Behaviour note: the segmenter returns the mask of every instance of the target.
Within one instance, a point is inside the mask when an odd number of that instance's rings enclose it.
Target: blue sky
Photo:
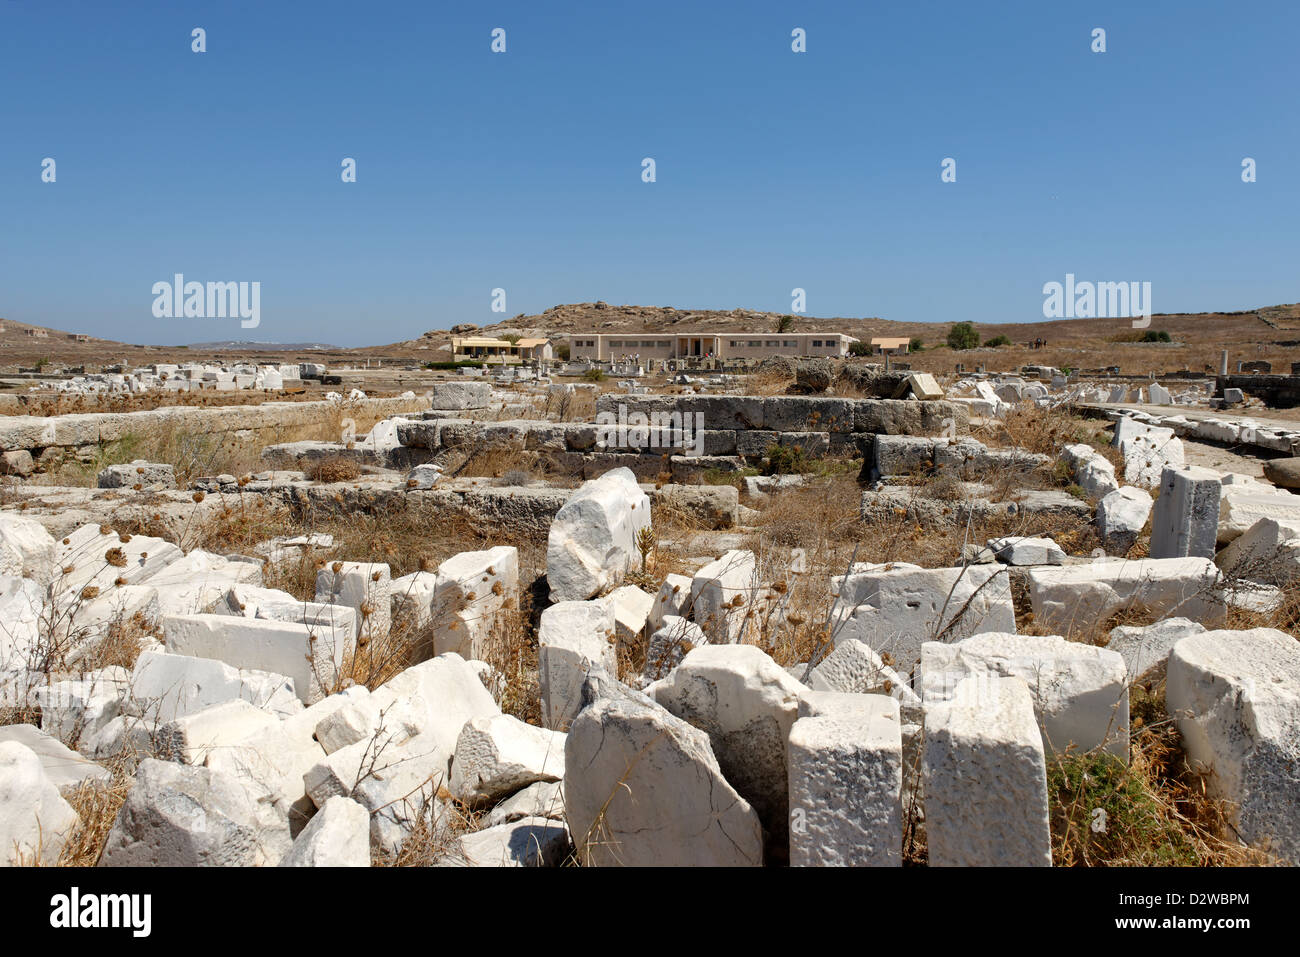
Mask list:
[[[1227,2],[591,3],[84,2],[0,0],[0,316],[129,341],[172,343],[232,338],[376,345],[462,322],[487,323],[573,301],[790,311],[792,288],[806,289],[808,314],[916,320],[1031,321],[1042,318],[1043,284],[1052,280],[1151,281],[1156,312],[1238,309],[1300,300],[1300,4]],[[180,272],[190,281],[261,281],[261,327],[242,331],[236,319],[155,319],[151,286]],[[342,157],[357,159],[358,183],[340,182]],[[506,28],[507,53],[489,51],[493,27]],[[207,30],[207,53],[191,53],[192,28]],[[792,28],[807,30],[807,53],[790,51]],[[940,182],[943,158],[957,159],[957,182]],[[1241,182],[1242,158],[1256,159],[1258,182]],[[40,182],[44,157],[56,159],[57,183]],[[490,311],[495,287],[506,289],[506,316]],[[1093,28],[1106,29],[1107,52],[1090,51]],[[656,160],[657,182],[641,182],[642,158]]]

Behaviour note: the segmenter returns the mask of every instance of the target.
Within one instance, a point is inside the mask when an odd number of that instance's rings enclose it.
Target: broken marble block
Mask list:
[[[1150,558],[1157,559],[1188,557],[1213,558],[1216,550],[1222,491],[1221,473],[1202,467],[1166,468],[1160,481],[1160,493],[1153,508]]]
[[[515,867],[559,866],[570,853],[569,832],[563,823],[543,817],[528,817],[513,822],[496,825],[460,837],[456,852],[450,858],[438,863],[450,866]]]
[[[1007,676],[1022,677],[1031,693],[1037,718],[1042,728],[1043,747],[1049,752],[1064,753],[1072,747],[1082,753],[1102,748],[1127,763],[1129,738],[1129,701],[1126,665],[1118,652],[1066,640],[1061,637],[985,633],[951,644],[932,642],[922,646],[922,692],[927,711],[931,704],[952,698],[961,683],[973,675],[984,681]]]
[[[1126,486],[1106,495],[1099,501],[1096,512],[1097,530],[1104,544],[1113,551],[1122,553],[1131,548],[1144,528],[1153,508],[1153,500],[1148,492],[1134,486]]]
[[[1082,443],[1064,446],[1059,457],[1070,469],[1074,481],[1090,498],[1099,499],[1118,489],[1119,485],[1116,478],[1114,465],[1092,446]]]
[[[613,690],[584,708],[574,720],[566,740],[564,793],[568,826],[579,860],[589,866],[759,866],[764,848],[758,815],[725,778],[712,749],[709,736],[641,694],[608,681]]]
[[[614,675],[617,671],[617,641],[612,607],[599,601],[566,601],[549,606],[542,614],[538,631],[539,663],[543,724],[552,730],[565,730],[581,706],[581,689],[588,673],[595,667]]]
[[[1215,558],[1215,563],[1227,574],[1266,584],[1281,586],[1300,578],[1300,520],[1282,520],[1264,517],[1227,545]]]
[[[508,823],[527,817],[542,817],[558,820],[565,819],[562,781],[544,781],[530,785],[503,801],[493,808],[488,817],[489,825]]]
[[[232,776],[205,768],[149,759],[139,764],[134,783],[111,828],[98,865],[103,866],[264,866],[277,864],[292,846],[285,812],[260,801]]]
[[[1294,865],[1300,863],[1300,764],[1300,645],[1292,635],[1272,629],[1262,628],[1245,631],[1211,631],[1191,635],[1176,643],[1168,661],[1166,696],[1169,713],[1176,717],[1189,761],[1206,776],[1209,792],[1231,802],[1230,817],[1242,839]]]
[[[616,631],[619,640],[626,643],[635,641],[645,627],[652,607],[657,599],[634,585],[627,585],[615,589],[598,600],[610,606],[614,616]]]
[[[392,580],[393,621],[403,619],[409,629],[417,631],[425,628],[431,623],[431,603],[437,575],[433,572],[417,571]]]
[[[53,580],[56,568],[57,548],[55,541],[45,527],[35,520],[10,513],[0,513],[0,575],[29,578],[45,586]]]
[[[849,638],[859,640],[882,655],[889,653],[899,674],[910,675],[919,662],[922,643],[933,640],[952,641],[985,631],[1014,632],[1016,628],[1009,576],[1005,567],[998,565],[971,565],[963,567],[929,569],[910,566],[899,566],[855,572],[832,581],[839,594],[833,613],[832,635],[837,644]]]
[[[463,804],[479,805],[498,801],[531,784],[561,780],[564,776],[564,734],[529,725],[511,715],[502,714],[468,721],[459,735],[452,767],[450,790],[453,796]]]
[[[30,725],[24,724],[0,726],[0,743],[11,742],[21,744],[36,754],[48,778],[57,788],[61,794],[69,795],[83,785],[94,784],[107,785],[112,776],[108,769],[89,760],[65,746],[60,740]]]
[[[280,867],[369,867],[371,863],[369,833],[370,815],[362,805],[348,798],[336,796],[327,800],[298,835],[289,851],[279,863]]]
[[[648,643],[643,678],[647,684],[665,677],[674,669],[691,650],[708,643],[708,638],[699,626],[685,618],[669,615],[663,619],[661,627],[652,634]]]
[[[163,618],[165,641],[168,652],[222,661],[236,668],[282,674],[292,679],[298,696],[307,704],[320,700],[337,685],[346,654],[350,648],[349,637],[337,628],[274,620],[206,614],[171,616]]]
[[[162,463],[151,463],[144,460],[135,460],[128,464],[109,465],[97,473],[97,486],[102,489],[124,488],[131,489],[139,488],[145,490],[175,489],[177,487],[174,466]]]
[[[387,637],[391,626],[392,581],[390,567],[384,563],[334,562],[317,571],[315,597],[317,602],[342,605],[352,608],[356,613],[356,637],[359,645],[363,646],[373,640],[382,640]]]
[[[435,463],[417,465],[408,472],[406,480],[406,486],[408,490],[427,490],[433,488],[442,477],[443,468]]]
[[[1065,562],[1065,552],[1051,538],[1037,537],[1008,536],[989,540],[988,546],[999,561],[1005,564],[1019,566],[1060,565]]]
[[[759,589],[756,558],[753,552],[746,550],[729,550],[716,560],[706,565],[696,572],[691,584],[691,603],[694,619],[713,643],[733,643],[743,639]]]
[[[1222,620],[1224,605],[1216,596],[1219,579],[1219,571],[1208,558],[1186,557],[1182,558],[1096,561],[1085,565],[1031,568],[1028,573],[1030,599],[1035,622],[1043,628],[1064,635],[1088,631],[1118,612],[1144,614],[1153,619],[1176,616],[1207,623]]]
[[[691,592],[692,577],[669,573],[660,587],[647,618],[647,627],[651,634],[662,629],[666,615],[683,618],[690,618]]]
[[[621,583],[626,573],[640,566],[639,541],[642,531],[651,527],[650,501],[629,468],[616,468],[595,479],[585,482],[557,512],[548,533],[546,574],[551,600],[557,602],[582,600],[592,597],[607,587]]]
[[[1190,635],[1206,632],[1205,626],[1185,618],[1168,618],[1147,626],[1118,626],[1111,630],[1105,648],[1119,654],[1124,660],[1130,683],[1134,684],[1141,680],[1163,677],[1170,652],[1177,642]]]
[[[487,550],[462,552],[443,562],[438,568],[430,604],[430,613],[433,630],[433,654],[439,655],[452,651],[467,659],[484,659],[494,635],[500,631],[500,618],[506,610],[517,607],[519,586],[519,569],[518,550],[513,546],[498,546]]]
[[[139,655],[132,673],[129,707],[131,713],[151,723],[164,724],[179,716],[197,711],[225,701],[241,698],[259,707],[283,716],[303,709],[291,678],[266,672],[238,669],[217,660],[146,650]]]
[[[864,695],[864,716],[800,717],[790,729],[789,744],[790,865],[795,866],[901,866],[903,838],[901,796],[903,761],[900,714],[897,703],[884,695]]]
[[[972,676],[956,686],[952,698],[926,706],[923,770],[927,840],[930,866],[1048,866],[1052,864],[1045,754],[1029,688],[1020,677],[1003,677],[986,680]]]
[[[1125,481],[1131,484],[1152,488],[1160,484],[1163,471],[1168,468],[1179,469],[1184,466],[1184,451],[1181,440],[1176,437],[1173,429],[1149,425],[1128,417],[1123,417],[1116,421],[1112,444],[1119,449],[1125,460]]]
[[[210,752],[228,749],[251,736],[280,725],[277,718],[242,699],[233,699],[177,718],[160,728],[154,735],[159,757],[186,764],[203,765]]]
[[[760,649],[751,645],[709,645],[693,649],[667,677],[653,686],[654,699],[678,717],[707,733],[719,764],[731,785],[753,806],[763,824],[769,861],[784,860],[788,852],[789,800],[787,743],[791,726],[797,718],[799,698],[806,689]]]
[[[897,701],[904,714],[911,716],[919,715],[921,700],[912,689],[909,681],[897,673],[869,646],[855,639],[845,638],[838,642],[831,653],[811,670],[805,683],[815,691],[840,692],[867,695],[886,695]]]
[[[130,674],[126,669],[117,666],[88,672],[83,678],[55,681],[35,689],[35,701],[41,709],[41,728],[71,747],[79,747],[81,740],[92,738],[105,725],[120,714],[129,692]]]
[[[56,863],[79,818],[47,774],[35,752],[16,741],[0,741],[0,866],[49,865]]]

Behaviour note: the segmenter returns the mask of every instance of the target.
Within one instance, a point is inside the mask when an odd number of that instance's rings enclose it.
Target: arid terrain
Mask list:
[[[906,360],[917,370],[950,373],[960,361],[969,370],[982,365],[993,371],[1010,371],[1028,363],[1084,370],[1118,365],[1127,374],[1218,371],[1220,353],[1227,348],[1233,361],[1270,360],[1276,371],[1287,372],[1300,349],[1300,303],[1227,313],[1153,315],[1147,328],[1134,329],[1128,319],[1089,319],[983,324],[976,326],[981,343],[1005,335],[1011,345],[954,352],[944,344],[951,322],[906,323],[876,318],[790,316],[793,331],[841,332],[868,342],[873,337],[919,337],[925,349]],[[285,351],[246,345],[220,349],[129,344],[94,337],[82,342],[69,339],[68,333],[4,319],[0,335],[0,375],[44,361],[70,366],[140,365],[161,361],[313,361],[337,367],[408,365],[445,359],[454,324],[427,331],[419,338],[361,347]],[[729,311],[681,310],[668,307],[616,306],[598,302],[555,306],[538,315],[522,315],[480,328],[468,323],[462,332],[489,335],[512,331],[528,336],[559,336],[580,332],[775,331],[783,315],[739,309]],[[364,378],[375,388],[416,388],[394,371],[390,374],[369,370]],[[1171,343],[1141,343],[1132,341],[1148,330],[1169,332]],[[48,338],[33,339],[26,334],[31,327],[47,332]],[[1038,339],[1047,341],[1043,349],[1030,347]]]
[[[1107,321],[978,327],[1022,344],[957,352],[938,344],[948,327],[796,318],[796,327],[921,337],[927,346],[898,371],[866,358],[778,362],[741,375],[606,369],[426,369],[451,331],[370,349],[199,354],[27,333],[4,321],[5,391],[0,410],[0,842],[4,863],[131,866],[612,865],[1227,865],[1300,863],[1300,816],[1295,809],[1300,733],[1300,411],[1269,408],[1205,373],[1225,347],[1234,361],[1265,357],[1289,373],[1291,312],[1152,318],[1172,343],[1115,342],[1132,331]],[[586,306],[521,317],[487,331],[774,328],[779,316]],[[169,370],[93,380],[100,392],[58,391],[77,376],[55,368],[114,361]],[[298,380],[297,362],[326,364],[340,383]],[[1120,364],[1129,379],[1079,371]],[[1161,384],[1142,374],[1182,370]]]

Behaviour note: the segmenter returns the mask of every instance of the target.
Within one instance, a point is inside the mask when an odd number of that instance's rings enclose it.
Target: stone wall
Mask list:
[[[371,421],[389,416],[414,412],[427,407],[427,400],[417,397],[364,398],[342,404],[328,401],[270,402],[257,405],[206,407],[179,406],[127,413],[79,413],[57,416],[18,416],[0,417],[0,451],[28,450],[36,454],[48,448],[76,448],[120,440],[129,436],[143,436],[169,429],[195,434],[206,434],[245,431],[257,433],[288,428],[318,425],[340,412],[357,420],[358,432]]]

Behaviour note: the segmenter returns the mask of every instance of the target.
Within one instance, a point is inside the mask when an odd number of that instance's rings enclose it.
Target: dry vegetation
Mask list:
[[[1049,535],[1071,555],[1089,555],[1100,545],[1090,522],[1070,516],[1004,518],[949,528],[926,527],[900,508],[886,520],[868,523],[859,518],[858,459],[820,461],[803,485],[778,491],[762,506],[752,526],[729,534],[726,548],[751,548],[758,557],[759,581],[744,599],[746,641],[760,646],[781,665],[814,664],[831,650],[836,607],[830,580],[857,562],[909,562],[934,567],[963,564],[963,548],[1002,535]],[[545,535],[525,528],[478,522],[436,506],[417,503],[387,510],[357,511],[280,507],[257,495],[239,493],[177,530],[142,503],[123,510],[113,526],[119,531],[154,535],[224,554],[254,554],[256,546],[279,535],[324,533],[333,536],[333,546],[264,567],[264,585],[313,601],[318,570],[342,560],[388,563],[394,578],[416,571],[431,571],[456,553],[509,543],[519,548],[521,588],[518,603],[498,619],[485,656],[503,679],[493,690],[505,711],[533,724],[540,723],[536,630],[545,598]],[[1224,809],[1186,765],[1174,723],[1164,709],[1163,678],[1131,689],[1131,762],[1125,766],[1099,753],[1059,755],[1049,769],[1054,861],[1060,865],[1246,864],[1268,862],[1264,855],[1244,849],[1231,833]],[[718,555],[717,538],[690,513],[656,506],[654,532],[642,542],[643,566],[628,579],[653,594],[669,573],[692,574],[704,558]],[[104,459],[172,461],[187,478],[222,471],[240,475],[255,468],[250,449],[229,449],[219,440],[170,432],[106,450]],[[1053,455],[1062,444],[1087,441],[1113,456],[1096,423],[1069,414],[1015,411],[977,437],[991,445]],[[108,785],[86,786],[71,799],[83,820],[59,863],[92,865],[127,792],[138,754],[122,754],[107,763],[114,776]],[[399,613],[388,638],[360,649],[346,664],[344,681],[376,687],[427,653],[430,629]],[[426,864],[449,852],[457,835],[481,826],[482,811],[457,806],[451,820],[421,823],[398,857],[376,856],[376,864]],[[535,477],[514,452],[476,450],[451,463],[450,472],[522,484]],[[131,665],[152,624],[136,619],[115,627],[78,669]],[[1052,467],[962,477],[1003,488],[1066,488],[1069,478]],[[1291,631],[1300,624],[1300,593],[1290,590],[1281,609],[1268,616],[1232,609],[1228,627],[1276,627]],[[930,469],[907,478],[916,494],[956,501],[962,493],[950,474]],[[1138,609],[1072,628],[1069,639],[1103,645],[1115,624],[1147,622]],[[351,459],[332,458],[313,465],[308,477],[326,482],[354,480],[361,471]],[[647,635],[619,647],[620,678],[640,674],[646,665]],[[924,829],[913,808],[906,827],[907,861],[925,863]],[[1016,585],[1019,627],[1024,634],[1037,632],[1021,584]],[[276,436],[276,441],[337,436],[338,422],[326,422],[309,434]],[[39,720],[31,709],[0,714],[0,723]],[[589,412],[559,405],[548,410],[557,417],[589,418]],[[1098,807],[1110,821],[1105,832],[1092,828]],[[788,379],[757,386],[783,392]]]

